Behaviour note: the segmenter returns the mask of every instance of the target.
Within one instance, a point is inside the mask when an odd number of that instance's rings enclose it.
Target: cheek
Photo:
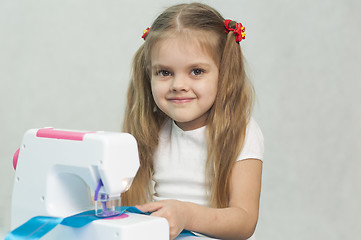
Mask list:
[[[214,102],[217,94],[217,91],[218,87],[217,82],[213,82],[213,83],[208,85],[205,89],[207,89],[207,91],[205,91],[205,93],[207,100],[208,104],[213,105]]]
[[[214,80],[212,82],[211,87],[214,99],[216,97],[218,89],[218,80],[219,82],[218,76],[219,78],[218,73],[214,78]]]
[[[157,105],[164,96],[165,95],[164,86],[161,85],[163,84],[158,84],[160,83],[156,81],[152,81],[151,84],[151,89],[154,101],[155,101]]]
[[[218,81],[214,80],[210,81],[203,82],[202,85],[197,86],[197,91],[200,95],[201,94],[208,99],[214,99],[217,93],[218,83]]]
[[[217,87],[213,88],[209,91],[209,95],[208,98],[209,104],[213,105],[214,102],[216,98],[217,92],[217,88],[215,88]]]

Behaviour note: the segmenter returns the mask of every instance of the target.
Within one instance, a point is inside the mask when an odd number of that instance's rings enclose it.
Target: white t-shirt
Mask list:
[[[177,126],[173,121],[169,120],[160,131],[159,145],[154,155],[154,173],[153,178],[154,184],[154,200],[176,199],[182,201],[192,202],[204,206],[208,206],[207,193],[209,188],[205,182],[205,168],[207,155],[206,138],[206,126],[190,131],[184,131]],[[258,159],[263,161],[264,147],[264,141],[262,133],[257,123],[251,118],[246,130],[246,134],[244,146],[242,151],[237,159],[239,160],[250,159]]]

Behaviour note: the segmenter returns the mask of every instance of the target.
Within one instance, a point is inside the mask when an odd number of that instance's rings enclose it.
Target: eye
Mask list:
[[[205,71],[203,69],[197,68],[195,70],[194,68],[191,72],[191,75],[197,76],[203,74]]]
[[[159,70],[159,72],[158,70],[156,74],[162,76],[163,77],[167,77],[172,75],[170,71],[164,70]]]

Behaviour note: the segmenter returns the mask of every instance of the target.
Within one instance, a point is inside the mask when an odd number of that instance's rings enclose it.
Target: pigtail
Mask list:
[[[140,163],[140,167],[129,190],[122,194],[122,205],[131,205],[142,204],[151,201],[152,197],[152,186],[151,184],[153,168],[153,153],[158,143],[158,138],[160,126],[164,119],[164,115],[161,113],[155,113],[155,104],[150,89],[150,79],[147,67],[144,46],[144,44],[136,53],[133,61],[132,76],[127,95],[127,102],[123,127],[123,131],[132,134],[136,139],[138,144]]]
[[[243,147],[246,131],[246,127],[249,121],[251,114],[253,105],[254,91],[245,73],[243,56],[239,45],[235,40],[234,32],[230,32],[227,36],[220,65],[220,71],[217,96],[209,117],[208,128],[208,150],[207,168],[209,177],[208,181],[211,187],[210,194],[210,205],[214,207],[227,207],[229,202],[229,191],[231,171]]]

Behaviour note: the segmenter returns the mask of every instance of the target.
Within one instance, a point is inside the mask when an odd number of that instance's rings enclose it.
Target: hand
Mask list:
[[[152,212],[151,216],[163,217],[167,219],[169,225],[169,229],[170,239],[173,239],[177,237],[185,227],[187,223],[188,219],[187,211],[185,202],[180,201],[176,200],[162,200],[164,201],[152,202],[135,207],[144,212]]]

